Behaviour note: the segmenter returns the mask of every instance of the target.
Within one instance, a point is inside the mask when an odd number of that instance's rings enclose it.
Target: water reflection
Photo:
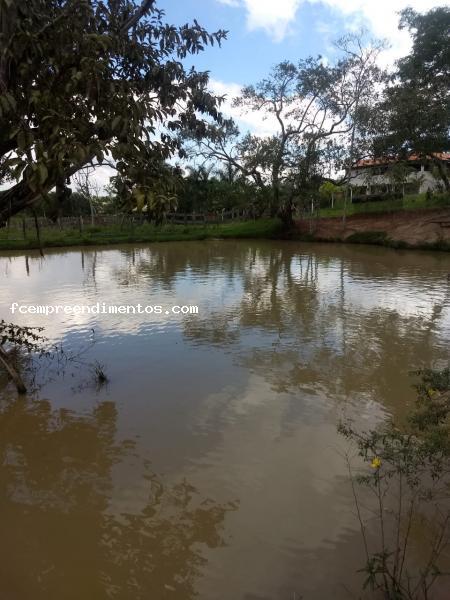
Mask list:
[[[185,322],[184,331],[186,338],[197,344],[233,345],[239,363],[266,378],[277,392],[283,392],[307,389],[336,398],[370,395],[394,408],[409,386],[409,370],[448,361],[448,336],[450,329],[450,287],[445,280],[445,261],[435,260],[436,273],[423,273],[414,265],[403,264],[403,256],[377,254],[368,250],[366,261],[338,257],[322,256],[320,252],[302,255],[291,246],[280,248],[264,248],[240,258],[239,269],[242,281],[242,291],[231,306],[211,308],[205,317],[191,318]],[[433,259],[423,254],[420,258],[433,265]]]
[[[412,398],[410,370],[448,363],[450,331],[450,288],[447,282],[448,254],[401,252],[378,248],[308,245],[285,242],[210,242],[48,252],[46,258],[14,256],[0,258],[0,317],[12,320],[6,309],[11,302],[77,304],[103,302],[119,304],[198,304],[198,316],[142,315],[16,316],[19,324],[44,325],[48,336],[75,351],[85,345],[93,327],[97,341],[91,357],[105,365],[110,384],[96,391],[94,386],[83,386],[84,374],[75,370],[41,389],[47,400],[17,402],[4,393],[0,430],[4,468],[1,493],[6,539],[0,560],[6,597],[140,598],[193,597],[215,600],[300,597],[345,599],[361,588],[356,571],[361,565],[359,538],[336,422],[343,413],[369,427],[390,413],[402,413]]]
[[[80,415],[66,409],[55,411],[47,400],[31,402],[24,399],[13,402],[3,401],[0,406],[0,510],[2,517],[2,541],[0,553],[1,597],[46,599],[67,598],[139,598],[194,597],[196,581],[206,563],[202,548],[214,548],[224,545],[221,530],[226,512],[237,508],[232,504],[222,505],[201,497],[196,489],[185,480],[169,486],[147,466],[140,477],[140,495],[146,497],[140,510],[132,511],[135,502],[120,503],[121,511],[114,511],[115,469],[123,469],[133,456],[133,444],[116,441],[116,406],[111,402],[100,403],[87,415]]]

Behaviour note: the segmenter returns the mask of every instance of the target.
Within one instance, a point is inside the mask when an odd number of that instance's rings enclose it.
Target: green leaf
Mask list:
[[[15,99],[10,93],[6,93],[5,96],[8,102],[12,109],[12,110],[16,110],[17,106],[16,100]]]
[[[119,115],[115,117],[112,122],[112,129],[113,131],[117,128],[121,121],[122,117]]]
[[[4,112],[7,113],[9,112],[10,108],[9,102],[8,102],[6,97],[3,95],[1,96],[0,97],[0,102]]]
[[[35,178],[33,177],[29,179],[28,180],[27,182],[29,187],[33,192],[36,192],[37,188],[37,183]]]
[[[48,170],[45,164],[43,163],[39,163],[38,167],[39,179],[41,184],[44,184],[45,182],[48,178]]]
[[[78,163],[82,163],[84,160],[86,156],[86,152],[84,148],[81,146],[77,146],[74,153],[75,155],[75,157]]]
[[[25,150],[27,146],[26,142],[26,138],[25,134],[23,130],[20,130],[17,136],[17,141],[18,147],[21,151],[25,151]]]

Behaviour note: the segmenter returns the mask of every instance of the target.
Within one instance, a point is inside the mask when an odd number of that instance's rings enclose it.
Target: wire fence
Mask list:
[[[36,230],[36,222],[40,229],[62,230],[71,230],[82,231],[94,227],[117,227],[125,229],[143,225],[150,222],[145,214],[117,214],[115,215],[86,215],[63,217],[52,219],[45,217],[22,217],[11,218],[6,224],[6,228],[15,232],[21,232],[25,238],[28,231]],[[233,210],[235,211],[223,211],[212,213],[169,213],[164,216],[163,223],[168,224],[214,224],[245,220],[251,218],[247,211]]]

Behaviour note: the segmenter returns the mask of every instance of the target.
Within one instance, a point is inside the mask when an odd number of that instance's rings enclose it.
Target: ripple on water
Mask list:
[[[13,320],[8,307],[13,302],[49,304],[199,305],[199,315],[13,315],[18,324],[44,326],[47,336],[75,353],[88,346],[82,362],[45,384],[32,400],[17,401],[9,388],[3,388],[0,404],[0,427],[8,458],[15,466],[0,472],[11,492],[5,505],[7,526],[1,563],[8,574],[5,593],[14,598],[20,583],[22,596],[53,600],[73,590],[75,599],[92,595],[92,581],[97,582],[99,599],[111,592],[123,598],[135,597],[136,590],[153,591],[156,598],[177,594],[187,600],[197,594],[210,600],[265,598],[347,598],[342,582],[357,591],[361,581],[354,575],[361,566],[360,546],[347,477],[343,441],[335,431],[338,419],[349,416],[366,429],[403,410],[414,399],[410,371],[425,366],[449,364],[450,288],[446,280],[447,258],[439,253],[399,252],[379,248],[273,242],[234,241],[152,245],[147,247],[48,251],[44,261],[36,255],[0,257],[0,319]],[[105,366],[109,381],[104,387],[91,380],[87,366],[96,360]],[[72,560],[77,547],[92,571]],[[134,567],[137,574],[132,593],[128,575]],[[99,569],[114,588],[98,582]]]

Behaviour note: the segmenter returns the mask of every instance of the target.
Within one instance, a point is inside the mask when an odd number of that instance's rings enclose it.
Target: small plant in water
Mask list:
[[[98,384],[101,385],[105,384],[108,380],[108,378],[106,374],[105,375],[105,370],[104,365],[103,365],[97,361],[94,362],[93,369],[95,377],[95,378]]]
[[[86,346],[78,349],[76,353],[66,352],[62,343],[58,344],[52,343],[41,333],[45,330],[41,327],[23,327],[0,320],[0,370],[4,369],[14,382],[19,393],[34,393],[46,380],[50,380],[57,375],[64,375],[69,364],[75,364],[81,370],[88,371],[89,377],[93,376],[98,388],[108,381],[104,366],[97,361],[89,363],[81,358],[92,347],[95,342],[94,336]],[[44,379],[38,384],[35,379],[40,366],[44,372]]]
[[[449,543],[450,497],[450,369],[442,371],[427,370],[419,373],[421,381],[417,387],[417,400],[405,424],[400,426],[391,420],[378,428],[367,432],[356,431],[350,423],[340,424],[339,431],[356,446],[358,455],[363,459],[364,467],[357,473],[347,457],[352,488],[365,551],[366,563],[361,570],[366,576],[363,588],[381,593],[384,598],[391,600],[424,600],[432,598],[431,591],[436,581],[446,575],[442,567],[443,552]],[[361,502],[358,484],[375,494],[375,521],[373,511],[366,519],[365,508]],[[369,543],[369,528],[375,524],[376,542]],[[420,537],[425,532],[426,542]]]

